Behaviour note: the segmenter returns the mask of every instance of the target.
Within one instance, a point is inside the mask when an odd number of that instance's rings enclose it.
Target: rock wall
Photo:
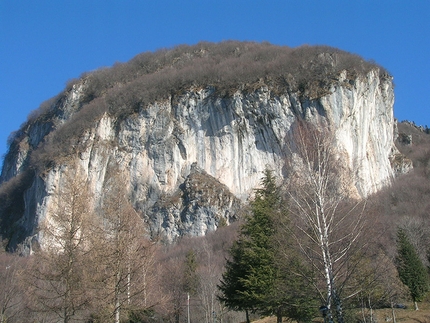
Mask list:
[[[335,133],[336,142],[332,142],[342,154],[352,173],[351,184],[357,196],[364,197],[389,184],[395,175],[392,162],[397,153],[394,143],[395,123],[393,112],[394,93],[391,79],[381,79],[376,68],[364,77],[359,77],[353,82],[346,79],[346,72],[341,74],[324,96],[312,99],[285,90],[282,95],[263,84],[253,92],[236,91],[233,95],[219,95],[213,87],[191,89],[179,96],[156,102],[120,120],[106,114],[82,135],[80,153],[69,157],[68,164],[75,164],[87,175],[96,205],[103,194],[103,187],[110,165],[115,163],[126,169],[134,206],[149,222],[153,231],[160,232],[170,241],[183,234],[200,235],[235,220],[240,207],[259,184],[264,169],[268,165],[280,179],[285,175],[285,158],[288,134],[297,118],[328,127]],[[58,181],[67,167],[57,165],[36,174],[31,186],[24,192],[25,212],[21,218],[21,224],[32,228],[35,235],[38,221],[49,215],[49,206]],[[36,123],[21,137],[16,149],[10,152],[3,167],[2,182],[10,180],[24,169],[29,146],[35,147],[53,126]],[[74,89],[62,103],[64,112],[55,122],[60,123],[79,107],[81,84]]]

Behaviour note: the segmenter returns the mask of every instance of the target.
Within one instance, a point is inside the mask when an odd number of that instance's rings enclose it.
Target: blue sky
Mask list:
[[[41,103],[62,91],[67,81],[80,76],[83,72],[127,61],[139,53],[182,44],[194,44],[200,41],[218,42],[224,40],[268,41],[274,44],[295,47],[303,44],[316,45],[328,45],[361,55],[367,59],[372,59],[389,70],[394,75],[396,101],[394,108],[395,117],[401,120],[410,120],[419,125],[430,125],[429,103],[430,83],[430,1],[362,0],[282,0],[245,0],[169,0],[74,0],[28,1],[14,0],[0,0],[0,156],[5,155],[7,138],[11,132],[18,129],[31,111],[38,108]]]

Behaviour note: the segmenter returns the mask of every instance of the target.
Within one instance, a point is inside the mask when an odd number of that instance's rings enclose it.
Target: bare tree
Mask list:
[[[89,195],[85,178],[73,170],[73,168],[63,172],[58,184],[58,190],[54,196],[54,207],[49,211],[40,228],[40,235],[43,241],[42,248],[31,257],[33,263],[28,272],[31,293],[33,297],[33,306],[36,311],[53,313],[65,323],[69,322],[75,317],[88,305],[88,300],[84,281],[87,261],[86,255],[87,251],[85,243],[87,236],[88,222],[91,212],[89,205]]]
[[[216,316],[221,314],[222,305],[217,298],[218,290],[217,286],[222,276],[223,262],[218,259],[208,242],[207,239],[202,239],[201,248],[199,251],[199,263],[198,274],[200,278],[200,283],[197,292],[197,296],[200,302],[201,309],[203,310],[204,317],[201,321],[208,323],[215,321]]]
[[[15,255],[8,254],[2,251],[0,251],[0,294],[0,323],[15,322],[21,312],[23,309],[23,291],[21,287],[20,280],[21,273],[25,263],[25,259],[21,259]]]
[[[392,312],[392,321],[396,322],[394,306],[399,301],[408,297],[407,287],[403,285],[398,275],[397,270],[393,262],[381,249],[374,253],[373,257],[369,257],[358,253],[356,257],[365,257],[363,261],[357,265],[356,272],[351,278],[351,282],[348,284],[350,289],[354,291],[356,301],[355,306],[361,308],[361,318],[362,322],[374,322],[374,308],[378,308],[391,306]]]
[[[163,292],[167,297],[167,304],[168,304],[164,310],[169,321],[177,323],[181,322],[181,317],[184,316],[187,299],[187,295],[184,291],[183,279],[184,263],[182,257],[172,256],[162,262],[162,274],[164,278],[161,283],[163,288]]]
[[[105,314],[99,311],[100,320],[112,319],[114,323],[119,323],[125,309],[129,311],[141,310],[152,306],[156,301],[149,299],[149,294],[152,271],[154,267],[155,243],[148,238],[146,224],[133,208],[130,202],[127,187],[122,172],[118,173],[107,180],[101,211],[101,215],[93,228],[92,241],[92,251],[94,262],[94,270],[93,285],[96,299],[100,300],[98,308],[105,310]]]
[[[334,147],[334,136],[327,130],[319,129],[308,123],[298,121],[292,133],[294,146],[291,146],[290,157],[290,168],[292,172],[290,177],[288,194],[290,198],[292,215],[297,217],[296,225],[297,229],[296,238],[301,250],[309,262],[325,281],[324,290],[318,289],[321,297],[327,306],[329,322],[333,322],[333,314],[337,315],[336,320],[340,323],[344,323],[344,313],[341,294],[341,290],[350,276],[354,266],[350,264],[355,249],[360,247],[359,238],[363,231],[363,214],[362,209],[358,210],[359,202],[351,204],[346,203],[350,189],[346,174],[348,170],[343,166],[340,158]]]

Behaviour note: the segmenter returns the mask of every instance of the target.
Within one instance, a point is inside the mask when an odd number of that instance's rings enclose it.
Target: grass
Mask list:
[[[401,323],[430,323],[430,303],[419,303],[419,310],[415,311],[412,303],[408,304],[406,309],[395,309],[396,322]],[[392,317],[392,311],[389,307],[385,309],[378,309],[373,312],[376,318],[375,322],[393,322]],[[256,323],[276,323],[276,317],[266,317],[252,322]],[[317,318],[313,320],[313,323],[322,323],[324,322],[322,318]],[[282,322],[288,322],[285,318]],[[346,322],[349,323],[356,323],[354,322]]]

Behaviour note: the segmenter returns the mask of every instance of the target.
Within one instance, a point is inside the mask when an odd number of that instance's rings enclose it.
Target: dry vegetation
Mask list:
[[[227,255],[227,251],[236,237],[238,225],[237,223],[201,238],[184,238],[173,245],[157,245],[156,257],[151,260],[151,274],[148,278],[147,301],[151,306],[149,311],[128,313],[142,317],[152,316],[152,322],[174,322],[176,317],[182,321],[186,319],[186,299],[184,295],[184,272],[187,272],[186,256],[193,252],[196,257],[195,277],[199,283],[191,298],[191,316],[201,322],[212,321],[211,313],[215,310],[218,318],[223,317],[223,322],[240,322],[244,320],[244,314],[229,311],[216,301],[217,287]],[[395,254],[395,229],[399,224],[409,232],[413,242],[421,252],[422,259],[427,262],[427,255],[430,238],[430,226],[428,221],[430,186],[425,166],[429,160],[427,156],[430,140],[430,135],[409,124],[400,124],[399,128],[401,133],[412,134],[412,145],[398,147],[412,158],[416,167],[411,173],[399,177],[392,187],[373,196],[369,201],[366,217],[372,221],[373,229],[365,234],[371,234],[377,242],[369,246],[384,252],[369,262],[383,273],[377,277],[385,287],[392,283],[395,289],[401,288],[396,280],[395,270],[387,272],[387,268],[393,268],[393,261]],[[0,266],[0,275],[4,283],[1,287],[3,291],[0,296],[0,306],[4,306],[10,318],[10,322],[19,322],[26,318],[41,319],[48,316],[45,312],[34,310],[34,300],[28,292],[29,281],[32,277],[25,268],[31,268],[34,274],[34,267],[41,263],[27,263],[26,259],[19,258],[6,254],[0,254],[4,266]],[[420,306],[420,311],[415,311],[406,294],[396,292],[389,297],[395,297],[395,302],[406,304],[408,309],[395,309],[397,322],[430,322],[430,300],[426,299]],[[375,303],[373,313],[380,323],[391,318],[392,312],[386,303]],[[348,302],[348,310],[361,315],[360,305],[361,294],[351,302]],[[253,316],[254,322],[269,323],[275,322],[275,318],[268,318],[258,321],[258,316]],[[85,265],[86,270],[97,264],[92,256],[90,263]],[[88,317],[89,313],[88,310],[76,314],[80,317]],[[321,318],[316,317],[313,322],[322,322]],[[107,304],[93,303],[100,308]],[[368,315],[370,311],[366,306],[365,310]],[[106,262],[106,272],[110,270]],[[96,288],[90,293],[98,293]]]
[[[395,315],[397,323],[430,323],[430,304],[428,303],[422,306],[422,310],[416,311],[413,308],[413,303],[409,304],[406,304],[407,308],[405,309],[395,309]],[[374,316],[375,322],[393,322],[392,317],[392,309],[376,309],[374,312]],[[276,317],[267,317],[253,321],[255,323],[276,323]],[[322,323],[324,322],[322,318],[316,318],[312,323]]]
[[[385,223],[386,227],[395,225],[399,225],[407,229],[410,234],[414,244],[421,253],[421,258],[427,265],[429,260],[427,260],[430,242],[430,221],[429,217],[430,211],[430,135],[425,132],[423,128],[416,127],[413,123],[403,122],[398,125],[399,134],[409,136],[412,140],[411,144],[405,144],[398,141],[396,144],[400,151],[412,160],[414,167],[413,171],[398,177],[392,186],[376,194],[372,199],[373,206],[372,213],[384,216],[380,220]]]
[[[237,90],[252,91],[264,84],[269,85],[275,95],[289,91],[296,92],[301,96],[316,98],[326,93],[333,82],[338,82],[338,75],[342,70],[347,70],[347,79],[341,84],[351,87],[357,77],[365,74],[373,69],[378,69],[382,78],[390,76],[387,71],[373,62],[368,62],[356,55],[326,46],[303,46],[296,48],[283,47],[264,43],[227,41],[218,44],[203,42],[193,46],[184,45],[173,48],[139,54],[127,63],[118,63],[111,67],[84,74],[78,79],[70,81],[63,93],[43,103],[40,108],[30,114],[26,123],[10,139],[10,151],[14,151],[23,137],[35,129],[45,132],[41,138],[45,144],[39,146],[39,142],[34,142],[30,148],[38,150],[32,157],[32,166],[42,169],[51,163],[54,156],[58,157],[72,152],[77,148],[79,136],[106,112],[119,119],[145,108],[156,100],[173,100],[191,88],[213,88],[216,94],[222,96],[228,95]],[[75,112],[63,123],[58,121],[68,114],[65,110],[66,98],[73,90],[74,84],[84,86],[84,93]],[[39,128],[43,122],[44,129]],[[54,129],[56,130],[45,138]]]
[[[75,135],[81,133],[104,112],[120,117],[142,109],[155,100],[173,97],[192,87],[212,86],[221,95],[237,89],[251,92],[260,81],[271,85],[273,89],[287,89],[299,92],[303,95],[312,95],[315,89],[325,90],[335,79],[338,72],[346,69],[350,80],[378,66],[364,61],[357,56],[327,47],[303,47],[294,49],[266,44],[226,42],[219,44],[201,43],[194,46],[180,46],[171,50],[161,50],[155,53],[146,53],[139,55],[129,62],[83,75],[81,79],[71,82],[65,92],[70,91],[73,85],[83,81],[86,85],[85,97],[77,113],[40,147],[33,159],[34,166],[46,167],[51,157],[66,146]],[[151,264],[153,284],[147,292],[157,297],[147,312],[137,314],[151,317],[151,322],[173,322],[177,318],[185,321],[186,309],[183,286],[186,267],[185,260],[190,251],[195,252],[198,265],[195,273],[201,283],[191,300],[192,314],[202,322],[211,321],[213,311],[224,318],[223,322],[238,322],[243,319],[243,315],[229,312],[214,300],[228,250],[237,233],[237,224],[200,238],[185,238],[174,245],[157,247],[157,256]],[[407,230],[423,261],[428,265],[430,234],[430,134],[408,123],[400,123],[398,131],[412,137],[412,144],[397,143],[399,150],[413,160],[415,170],[398,178],[392,186],[376,194],[369,199],[366,217],[372,219],[373,227],[369,232],[377,242],[370,247],[383,251],[383,257],[370,260],[384,268],[388,262],[392,268],[395,255],[395,229],[400,226]],[[26,287],[21,284],[28,276],[26,260],[2,253],[0,271],[0,277],[3,283],[0,287],[0,303],[8,312],[11,322],[20,322],[31,316],[42,320],[44,313],[30,312],[32,299],[26,295]],[[17,221],[12,216],[23,211],[15,209],[23,204],[15,198],[32,183],[34,172],[30,170],[0,187],[0,198],[4,202],[0,207],[0,212],[10,214],[11,218],[3,218],[2,228]],[[427,299],[420,307],[421,311],[414,311],[404,293],[395,294],[396,302],[406,302],[408,309],[396,309],[397,322],[430,322],[430,303]],[[65,97],[61,95],[43,106],[30,117],[25,127],[26,131],[39,122],[46,122],[48,134],[58,110],[53,109],[62,106]],[[383,308],[387,304],[380,303],[374,311],[380,323],[391,317],[391,309]],[[10,138],[11,150],[15,149],[25,132],[20,131]],[[389,276],[377,277],[390,283],[396,280],[395,273]],[[275,322],[276,318],[267,318],[256,322],[265,323]],[[105,270],[109,272],[110,263],[105,263]],[[388,76],[387,72],[380,67],[381,74]],[[359,299],[350,304],[357,307]],[[79,315],[88,317],[88,312]],[[158,318],[154,313],[162,313]],[[323,322],[320,318],[313,322]],[[17,227],[11,230],[24,230]]]
[[[389,72],[372,62],[368,62],[356,55],[326,46],[303,46],[296,48],[277,46],[265,43],[227,41],[216,44],[204,42],[192,46],[184,45],[173,48],[139,54],[127,63],[118,63],[111,67],[84,74],[78,79],[70,81],[63,92],[45,102],[28,116],[28,120],[8,138],[9,152],[5,157],[4,165],[14,165],[19,152],[25,150],[27,154],[22,169],[31,169],[20,179],[16,179],[21,185],[3,185],[0,194],[7,202],[0,205],[0,213],[11,215],[4,221],[12,223],[14,214],[21,214],[11,199],[27,189],[35,173],[41,173],[55,164],[82,149],[81,137],[105,112],[120,119],[139,110],[144,109],[156,100],[171,99],[173,103],[186,89],[212,87],[217,95],[227,95],[239,89],[243,91],[252,91],[263,84],[269,85],[274,95],[287,91],[296,91],[301,96],[316,97],[326,92],[332,82],[337,82],[340,71],[347,70],[347,79],[342,84],[349,87],[360,76],[375,68],[379,70],[381,77],[389,77]],[[68,97],[76,87],[81,85],[84,89],[83,98],[73,106],[73,112],[68,111]],[[0,182],[9,180],[8,175],[14,172],[3,169]]]

